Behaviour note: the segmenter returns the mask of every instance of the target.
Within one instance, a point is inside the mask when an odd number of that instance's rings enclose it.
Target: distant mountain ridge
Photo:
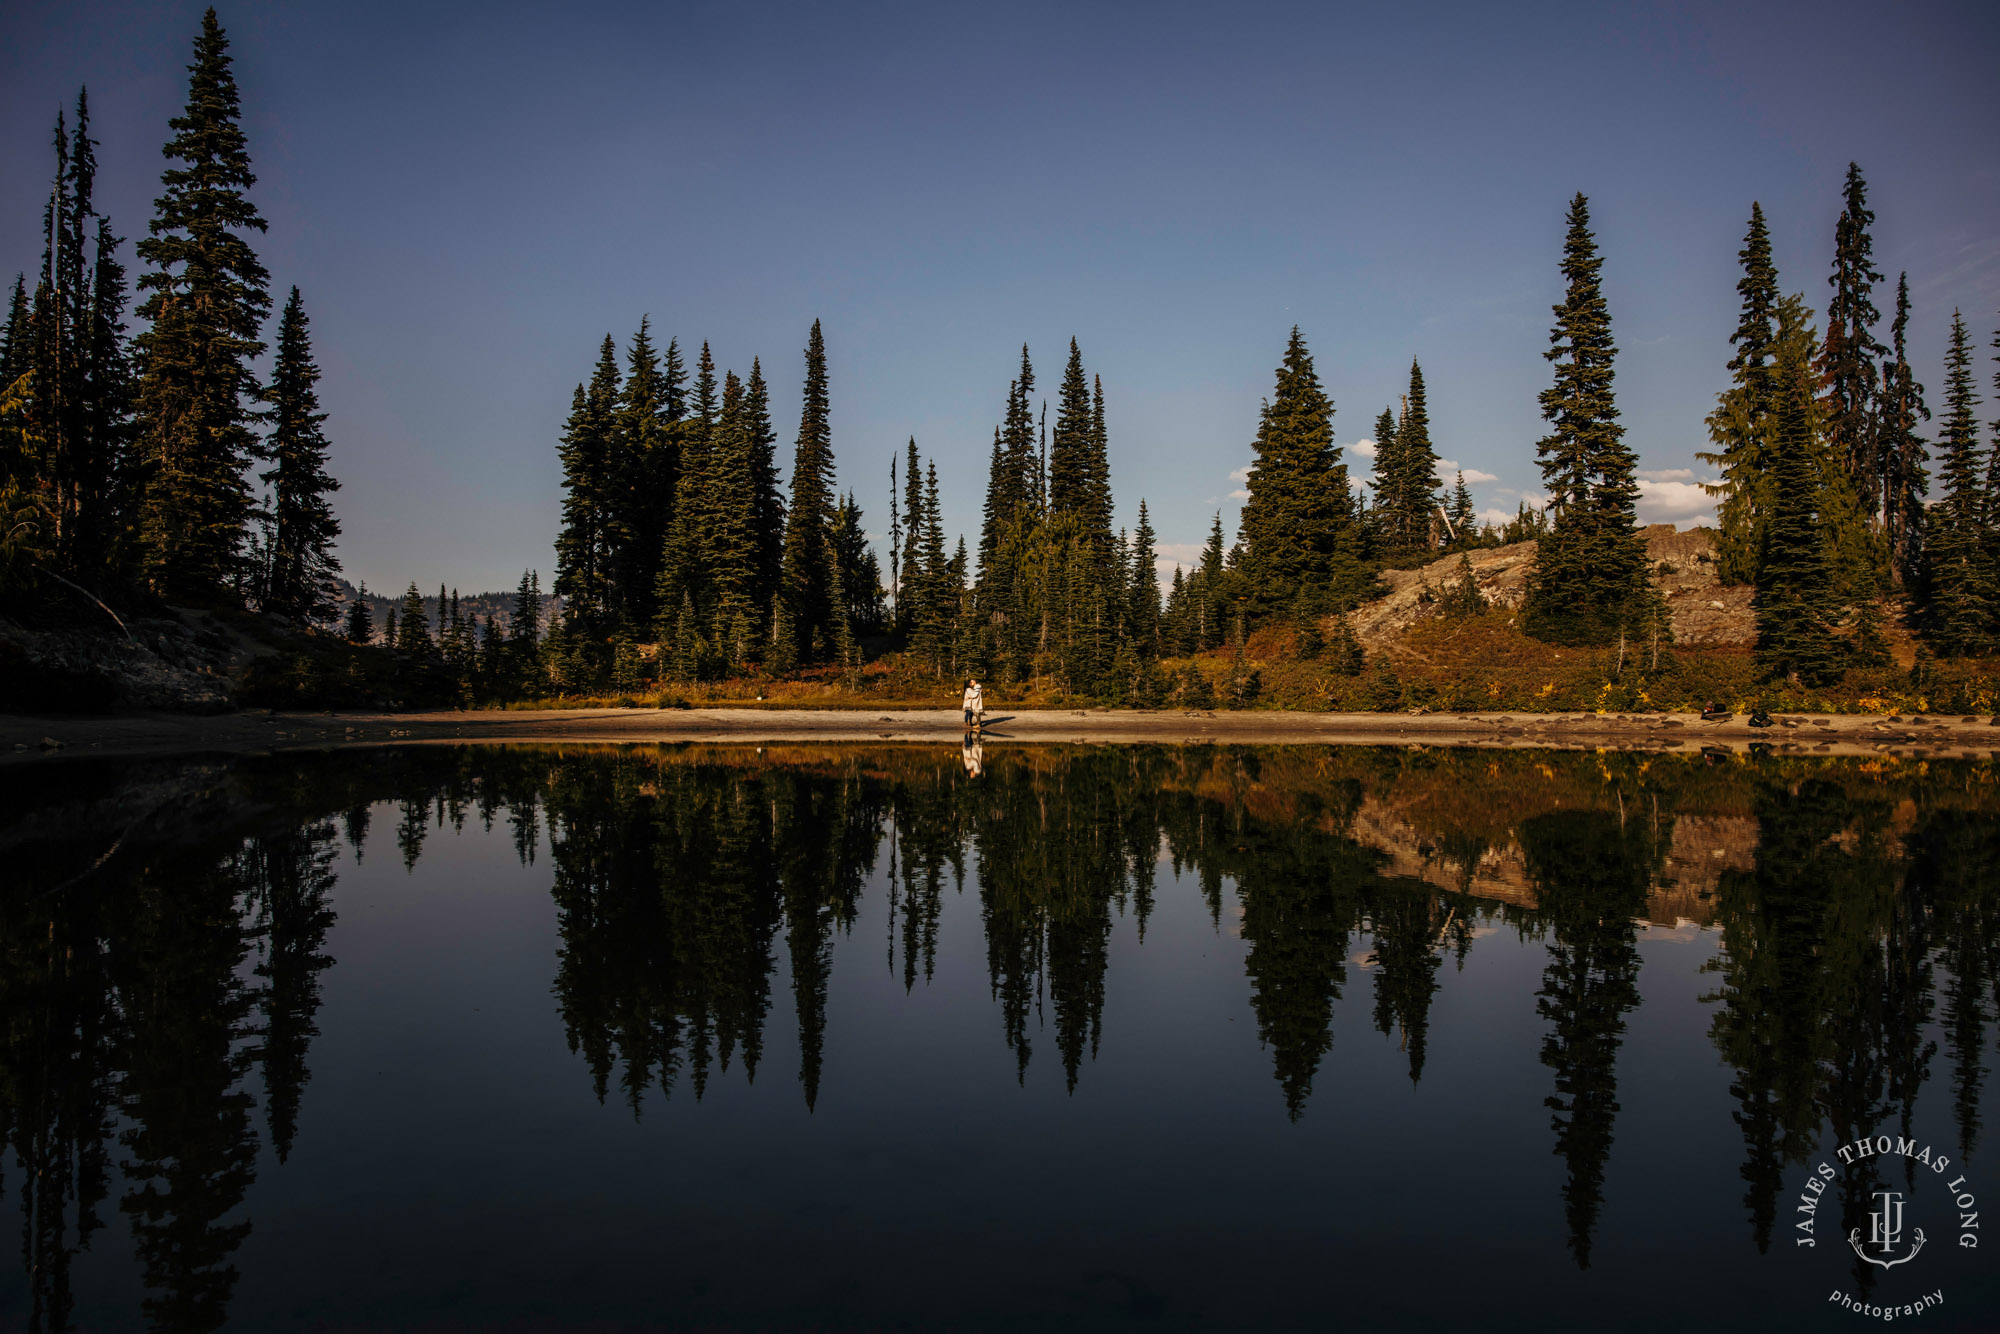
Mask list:
[[[486,592],[458,595],[460,615],[482,623],[490,616],[502,630],[511,634],[515,616],[517,595],[512,590],[504,592]],[[365,594],[373,624],[379,635],[391,607],[400,608],[403,596],[386,594],[372,589]],[[337,581],[336,609],[330,623],[335,629],[344,626],[351,605],[358,591],[357,586],[344,578]],[[438,596],[434,592],[424,596],[425,614],[430,630],[435,633],[442,622]],[[561,599],[553,594],[543,594],[542,627],[544,631],[561,609]]]

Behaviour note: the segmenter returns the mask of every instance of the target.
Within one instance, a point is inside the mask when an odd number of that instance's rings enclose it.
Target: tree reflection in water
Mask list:
[[[341,840],[358,862],[372,828],[389,828],[404,866],[415,869],[441,828],[502,827],[524,865],[546,857],[559,937],[554,993],[568,1038],[601,1102],[613,1094],[640,1117],[650,1096],[703,1095],[717,1072],[758,1074],[780,948],[787,964],[805,1106],[820,1100],[836,940],[853,929],[866,893],[886,896],[886,964],[907,992],[934,979],[945,902],[973,888],[1001,1046],[1023,1083],[1045,1032],[1072,1092],[1102,1045],[1110,943],[1123,916],[1143,949],[1162,863],[1199,889],[1214,927],[1241,933],[1252,1014],[1288,1117],[1305,1118],[1358,960],[1368,974],[1370,1017],[1415,1085],[1425,1076],[1434,998],[1483,933],[1505,927],[1547,949],[1534,1002],[1571,1253],[1588,1267],[1618,1118],[1617,1057],[1639,993],[1641,923],[1692,918],[1718,930],[1711,1040],[1731,1071],[1749,1239],[1770,1247],[1787,1176],[1831,1136],[1909,1124],[1940,1047],[1962,1154],[1976,1144],[2000,946],[1994,768],[1828,760],[1323,748],[999,747],[971,771],[955,748],[554,747],[375,750],[210,763],[17,768],[0,777],[13,821],[0,834],[11,877],[0,897],[0,1131],[17,1173],[32,1330],[70,1327],[73,1257],[103,1239],[113,1191],[146,1283],[145,1318],[160,1330],[211,1330],[225,1322],[262,1135],[286,1162],[308,1082]],[[1844,1230],[1856,1224],[1883,1167],[1862,1158],[1838,1182]]]

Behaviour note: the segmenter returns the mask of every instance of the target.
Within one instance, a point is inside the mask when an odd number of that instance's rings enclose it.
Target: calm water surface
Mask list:
[[[0,1181],[20,1244],[0,1266],[0,1330],[1236,1329],[1867,1328],[1883,1323],[1827,1300],[1942,1305],[1897,1321],[1942,1330],[2000,1326],[2000,1282],[1978,1248],[1977,1198],[1999,1192],[1984,1105],[2000,971],[2000,773],[1992,764],[1332,748],[992,747],[975,758],[956,747],[427,747],[227,760],[44,763],[0,773]],[[1929,1157],[1836,1154],[1881,1134]]]

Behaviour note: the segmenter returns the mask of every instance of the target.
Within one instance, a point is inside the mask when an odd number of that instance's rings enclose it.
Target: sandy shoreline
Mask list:
[[[983,737],[987,746],[1014,743],[1295,744],[1430,745],[1675,750],[1761,746],[1799,754],[1896,754],[1910,757],[2000,759],[2000,721],[1956,716],[1777,715],[1771,727],[1752,728],[1745,714],[1711,723],[1689,714],[1346,714],[1263,711],[1198,713],[1091,709],[992,712]],[[959,743],[963,734],[959,714],[950,710],[689,709],[673,710],[596,709],[592,710],[281,713],[247,712],[207,717],[163,713],[102,717],[46,717],[0,714],[0,764],[38,763],[61,757],[207,753],[243,754],[356,745],[519,742],[621,743],[825,741]]]

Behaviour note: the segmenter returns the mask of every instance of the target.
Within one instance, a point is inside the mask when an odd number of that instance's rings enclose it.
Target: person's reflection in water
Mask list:
[[[977,735],[968,731],[964,736],[962,758],[964,766],[969,777],[976,779],[981,776],[984,764],[983,745]]]

